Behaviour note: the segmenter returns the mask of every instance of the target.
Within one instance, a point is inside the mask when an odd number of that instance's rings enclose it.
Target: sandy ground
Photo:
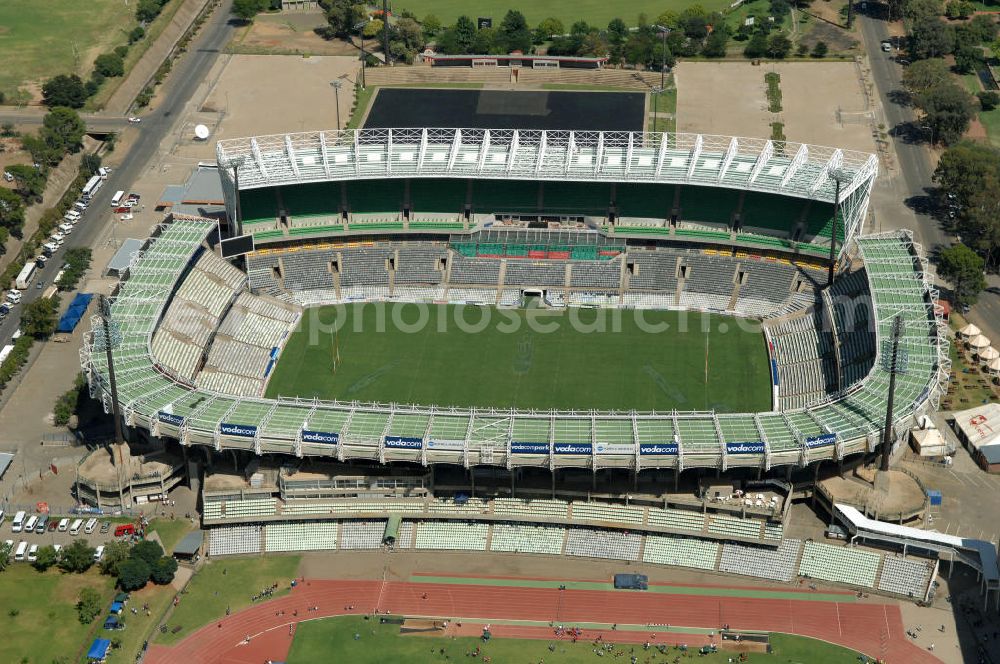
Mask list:
[[[328,25],[325,15],[321,8],[297,11],[285,11],[274,14],[260,14],[249,27],[241,31],[233,40],[233,46],[237,52],[241,50],[254,53],[265,52],[293,52],[318,55],[347,55],[358,54],[357,49],[344,40],[326,40],[316,34],[315,29]]]
[[[875,149],[868,123],[840,124],[837,120],[837,111],[853,112],[866,110],[865,98],[854,63],[811,62],[771,63],[761,66],[738,62],[683,62],[674,71],[678,90],[677,131],[753,137],[770,137],[770,122],[784,121],[784,133],[789,141],[825,145],[869,152]],[[783,111],[775,114],[768,112],[764,74],[772,71],[780,73]]]

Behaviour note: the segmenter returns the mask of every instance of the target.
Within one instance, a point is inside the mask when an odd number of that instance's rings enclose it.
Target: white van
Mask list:
[[[105,545],[101,545],[96,548],[94,555],[94,562],[100,562],[103,557],[103,554],[105,549]]]
[[[27,556],[27,560],[30,562],[35,562],[37,559],[38,544],[32,544],[29,549]]]
[[[88,206],[85,202],[81,201],[77,201],[74,205],[75,210],[76,210],[82,213],[83,212],[88,208]]]
[[[58,226],[60,231],[65,234],[69,234],[72,232],[73,228],[72,224],[67,223],[63,223]]]
[[[110,168],[100,167],[97,173],[102,180],[106,180],[111,170]]]
[[[23,527],[26,514],[24,511],[18,511],[15,515],[12,524],[12,532],[21,532]]]
[[[24,532],[29,533],[33,533],[38,521],[38,516],[31,515],[28,519],[24,524],[23,528]]]
[[[121,205],[122,201],[125,196],[125,192],[119,189],[114,195],[111,201],[111,207],[118,207]]]
[[[68,518],[62,518],[59,522],[57,529],[60,532],[65,532],[68,530],[70,521]]]
[[[84,530],[85,534],[91,534],[95,529],[99,521],[95,518],[90,518],[86,523]]]
[[[68,220],[74,220],[72,221],[78,220],[81,216],[80,212],[71,209],[65,213],[64,218]]]
[[[21,541],[18,545],[14,557],[14,561],[23,561],[25,558],[26,552],[29,544],[25,541]]]
[[[19,290],[13,289],[7,292],[6,299],[13,304],[17,304],[22,300],[22,294]]]
[[[72,524],[69,531],[72,536],[76,536],[79,534],[80,530],[83,525],[83,519],[75,519]]]

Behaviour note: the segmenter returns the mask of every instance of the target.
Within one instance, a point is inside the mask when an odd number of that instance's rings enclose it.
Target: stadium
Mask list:
[[[876,167],[875,156],[813,146],[701,135],[525,130],[365,129],[224,140],[216,148],[229,221],[169,215],[133,258],[84,344],[81,358],[92,393],[111,412],[114,398],[133,437],[177,455],[197,486],[209,557],[297,552],[350,553],[352,564],[367,565],[361,551],[507,554],[512,575],[531,576],[529,556],[643,566],[640,570],[736,575],[781,585],[808,580],[922,602],[933,599],[940,560],[971,565],[987,598],[1000,587],[993,544],[875,520],[869,505],[853,504],[818,485],[820,464],[857,465],[879,451],[889,402],[893,441],[936,403],[949,367],[946,338],[922,251],[907,231],[865,235],[863,226]],[[861,546],[839,547],[786,531],[795,487],[814,486],[824,508]],[[899,617],[856,628],[782,628],[872,652],[919,656],[903,638],[886,642]],[[424,588],[454,598],[458,585],[515,583],[436,576],[376,587],[373,612],[387,604],[426,618],[432,604],[406,604]],[[766,610],[757,621],[733,617],[740,629],[777,630]],[[469,608],[466,617],[530,618],[522,608],[499,610],[491,616]],[[215,638],[215,629],[192,633],[184,648]],[[613,621],[595,605],[584,619],[599,623]],[[904,364],[889,371],[894,335]]]
[[[907,371],[898,377],[893,418],[904,425],[935,402],[949,362],[932,291],[919,249],[906,234],[868,236],[860,234],[877,165],[874,155],[752,139],[668,134],[424,129],[324,132],[220,141],[217,150],[228,210],[236,234],[255,241],[241,271],[206,249],[217,223],[175,217],[136,254],[111,301],[118,399],[127,424],[182,443],[266,454],[439,464],[632,469],[750,467],[764,471],[874,451],[882,431],[889,376],[880,358],[894,318],[902,316]],[[435,398],[433,373],[451,369],[423,367],[419,403],[400,402],[398,384],[417,380],[412,366],[358,349],[365,342],[351,337],[331,351],[331,333],[318,345],[324,360],[307,355],[295,363],[312,369],[283,371],[284,356],[302,352],[304,340],[290,333],[316,306],[363,302],[445,303],[518,308],[528,297],[549,309],[586,308],[685,312],[761,321],[766,378],[754,385],[766,405],[747,413],[738,398],[718,409],[683,409],[685,386],[666,385],[661,371],[646,364],[643,380],[661,387],[649,410],[602,404],[608,395],[564,391],[558,409],[541,409],[527,397],[498,404],[504,390],[482,392],[487,402],[458,404]],[[100,325],[81,357],[94,395],[111,404]],[[744,374],[748,355],[742,335],[716,335],[717,353],[726,356],[725,343],[743,344],[730,354],[716,388]],[[330,374],[331,363],[361,377],[363,401],[332,383],[318,390],[308,374]],[[840,277],[827,289],[824,258],[833,248]],[[268,399],[270,377],[281,377],[280,394]]]

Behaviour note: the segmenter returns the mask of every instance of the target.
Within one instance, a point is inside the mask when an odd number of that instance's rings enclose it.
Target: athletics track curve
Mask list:
[[[268,659],[282,661],[287,657],[297,622],[340,615],[373,613],[487,621],[520,620],[558,623],[569,626],[579,623],[634,625],[668,625],[717,629],[727,623],[731,629],[785,632],[821,639],[860,651],[872,657],[881,657],[891,664],[941,664],[939,659],[910,642],[905,635],[899,607],[889,603],[810,601],[806,592],[801,599],[766,599],[592,590],[510,587],[486,585],[363,580],[305,580],[284,597],[262,602],[201,628],[174,646],[151,645],[144,660],[146,664],[262,664]],[[492,631],[496,637],[551,639],[552,630],[543,626],[495,625]],[[657,643],[700,645],[707,642],[707,636],[666,632],[654,635]],[[619,642],[642,642],[653,639],[649,632],[603,631],[606,638]],[[586,629],[583,638],[595,638],[602,630]],[[470,635],[480,628],[469,625],[461,631]]]

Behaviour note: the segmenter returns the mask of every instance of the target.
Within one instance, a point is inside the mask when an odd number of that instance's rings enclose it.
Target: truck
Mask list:
[[[8,344],[3,347],[0,351],[0,364],[2,364],[7,358],[14,349],[14,344]]]
[[[36,266],[34,262],[26,263],[16,278],[16,287],[19,289],[26,289],[34,276],[36,270]]]

